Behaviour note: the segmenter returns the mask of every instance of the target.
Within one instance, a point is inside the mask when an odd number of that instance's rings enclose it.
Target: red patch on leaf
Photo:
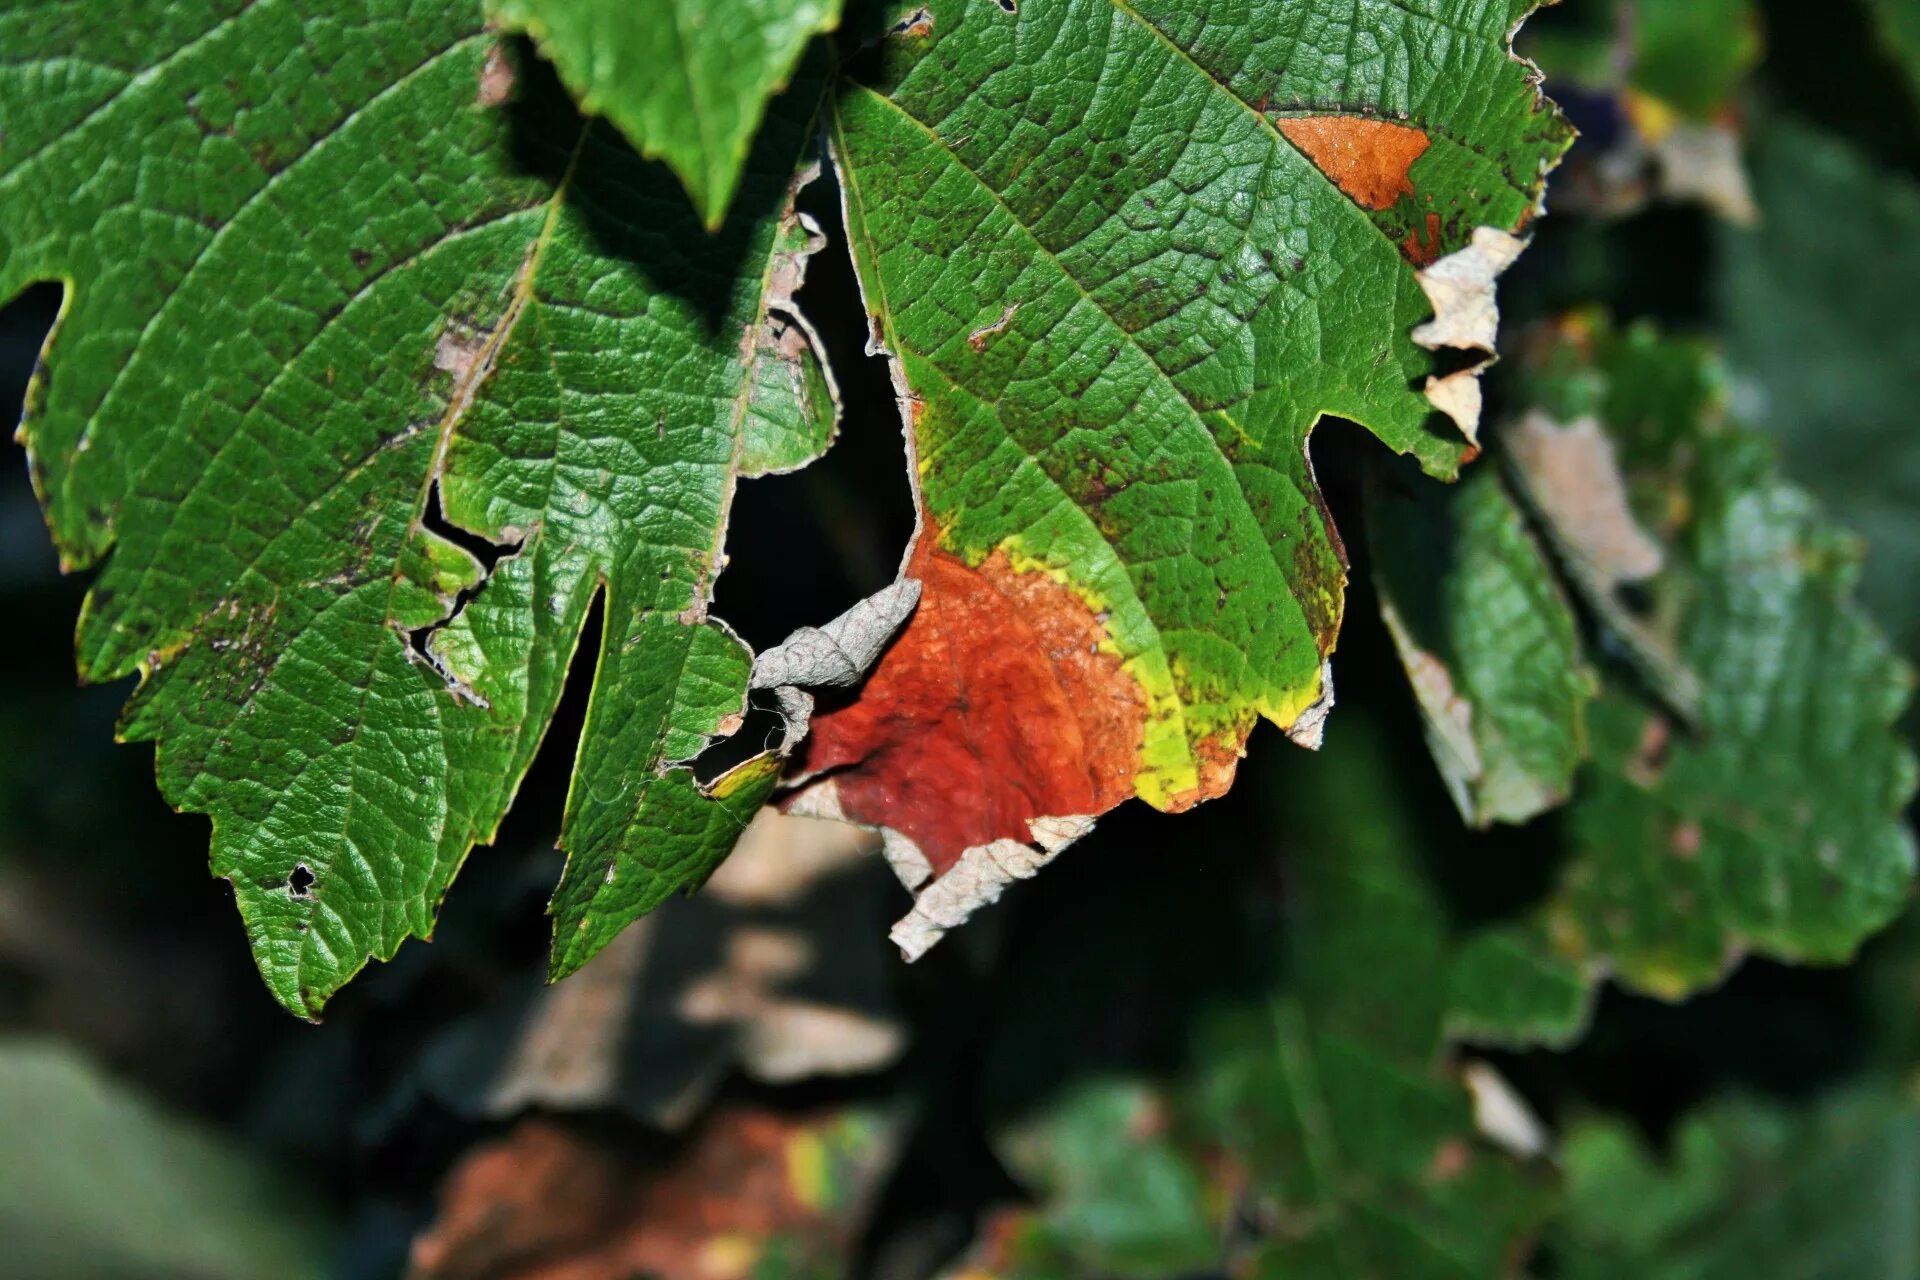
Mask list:
[[[1349,197],[1368,210],[1383,211],[1415,191],[1409,171],[1431,145],[1428,135],[1419,128],[1380,120],[1342,116],[1312,116],[1275,119],[1275,127]]]
[[[905,630],[873,669],[857,701],[817,714],[800,766],[806,773],[833,771],[841,809],[852,820],[892,828],[915,840],[938,876],[955,864],[966,849],[1004,838],[1030,842],[1033,818],[1101,814],[1133,795],[1146,716],[1145,695],[1115,654],[1101,650],[1105,624],[1078,595],[1041,573],[1018,573],[1000,550],[976,567],[937,547],[937,531],[928,518],[906,572],[923,583],[920,604]]]

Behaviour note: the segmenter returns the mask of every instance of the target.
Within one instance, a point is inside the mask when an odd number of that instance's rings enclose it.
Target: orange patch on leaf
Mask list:
[[[816,714],[800,768],[809,773],[832,771],[841,807],[849,819],[899,830],[920,846],[937,876],[952,867],[966,850],[1003,838],[1031,841],[1031,818],[1101,814],[1133,795],[1146,716],[1145,695],[1115,655],[1101,650],[1105,625],[1079,596],[1042,573],[1017,573],[1001,550],[976,567],[941,549],[929,518],[906,572],[923,583],[919,607],[901,635],[875,666],[857,700]]]
[[[1275,119],[1275,127],[1349,197],[1368,210],[1380,211],[1391,207],[1402,197],[1415,192],[1409,170],[1431,145],[1428,135],[1418,128],[1386,121],[1342,116],[1313,116]]]
[[[1411,231],[1402,244],[1402,253],[1415,267],[1423,268],[1431,265],[1441,257],[1442,237],[1442,221],[1438,213],[1428,212],[1425,217],[1424,233],[1419,227]]]

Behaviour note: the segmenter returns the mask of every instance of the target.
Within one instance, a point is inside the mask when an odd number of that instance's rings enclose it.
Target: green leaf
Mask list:
[[[897,710],[885,724],[860,709],[816,719],[810,767],[830,769],[836,810],[907,835],[941,876],[996,841],[1037,845],[1042,859],[1095,816],[1132,795],[1179,810],[1225,791],[1252,725],[1262,717],[1314,742],[1331,696],[1324,672],[1342,617],[1345,565],[1307,460],[1307,436],[1324,413],[1345,415],[1441,476],[1455,474],[1478,419],[1473,372],[1444,375],[1430,347],[1488,353],[1491,278],[1510,258],[1569,133],[1507,46],[1528,1],[1364,7],[1337,0],[1260,0],[1229,15],[1192,0],[938,0],[886,39],[871,73],[837,98],[831,126],[857,269],[908,414],[922,524],[905,572],[927,583],[917,615],[870,682]],[[958,916],[953,890],[894,935],[911,951]],[[955,650],[955,636],[1000,636],[979,654]]]
[[[1746,952],[1797,962],[1838,963],[1900,912],[1910,892],[1916,849],[1901,814],[1914,792],[1914,758],[1893,728],[1911,694],[1912,677],[1851,599],[1861,550],[1804,492],[1780,479],[1768,443],[1728,423],[1718,367],[1703,348],[1638,328],[1617,335],[1596,321],[1575,318],[1541,346],[1525,391],[1549,420],[1601,425],[1617,449],[1634,512],[1665,548],[1666,567],[1640,585],[1639,622],[1699,680],[1698,726],[1690,730],[1623,666],[1614,671],[1593,710],[1594,766],[1583,794],[1569,810],[1570,860],[1538,924],[1562,958],[1656,995],[1676,1000],[1717,980]],[[1555,524],[1559,542],[1576,549],[1590,536],[1563,521]],[[1499,1021],[1489,1007],[1470,1015],[1482,1026]],[[1590,572],[1575,579],[1591,592],[1602,580]]]
[[[1683,1120],[1665,1159],[1654,1156],[1634,1129],[1620,1121],[1586,1120],[1568,1134],[1562,1156],[1568,1175],[1568,1205],[1549,1238],[1561,1274],[1572,1280],[1608,1280],[1625,1275],[1655,1280],[1904,1280],[1920,1272],[1920,1230],[1913,1213],[1915,1168],[1920,1166],[1920,1109],[1883,1086],[1867,1085],[1816,1103],[1809,1112],[1757,1100],[1729,1098]]]
[[[1043,1210],[1025,1223],[997,1271],[1018,1276],[1061,1275],[1162,1276],[1204,1269],[1219,1256],[1219,1233],[1209,1214],[1206,1183],[1198,1163],[1167,1134],[1167,1101],[1145,1085],[1117,1080],[1094,1080],[1081,1083],[1041,1115],[1003,1134],[996,1148],[1025,1186],[1045,1201]]]
[[[1462,945],[1451,972],[1451,997],[1446,1026],[1453,1039],[1478,1045],[1518,1048],[1540,1045],[1558,1049],[1569,1048],[1585,1035],[1593,1015],[1598,988],[1583,962],[1558,950],[1542,921],[1528,920],[1518,924],[1483,928]]]
[[[60,1280],[173,1276],[209,1280],[253,1280],[264,1275],[298,1280],[324,1275],[331,1235],[311,1191],[291,1185],[214,1133],[159,1111],[148,1102],[65,1047],[25,1040],[0,1041],[0,1150],[0,1225],[10,1274]]]
[[[1730,108],[1742,83],[1759,61],[1763,50],[1759,15],[1752,0],[1635,0],[1631,10],[1633,52],[1631,85],[1691,119],[1707,120]]]
[[[677,173],[707,227],[718,229],[741,183],[751,144],[770,97],[789,83],[809,39],[838,25],[841,0],[485,0],[489,15],[508,28],[529,32],[588,113],[607,116],[645,157],[662,159]]]
[[[1563,801],[1586,751],[1585,711],[1596,686],[1582,659],[1576,622],[1544,555],[1496,472],[1483,465],[1450,490],[1381,467],[1368,487],[1368,528],[1382,613],[1413,686],[1435,760],[1462,815],[1472,826],[1524,822]]]
[[[1556,86],[1566,77],[1589,90],[1613,93],[1628,90],[1653,103],[1628,101],[1629,112],[1649,106],[1704,124],[1734,107],[1740,88],[1761,59],[1764,44],[1759,13],[1753,0],[1586,0],[1559,16],[1559,22],[1526,40],[1526,49]]]
[[[738,215],[715,237],[704,233],[667,174],[591,123],[460,4],[152,3],[108,8],[14,8],[0,15],[7,142],[0,154],[0,298],[42,278],[66,282],[66,302],[22,429],[55,538],[69,567],[100,566],[77,633],[84,678],[144,677],[122,721],[126,738],[157,741],[159,783],[172,804],[213,816],[212,868],[231,880],[266,983],[285,1006],[310,1016],[366,962],[431,929],[438,904],[471,845],[491,838],[545,731],[590,607],[604,601],[598,668],[562,833],[570,864],[556,903],[556,971],[574,967],[626,919],[710,871],[774,772],[763,758],[705,790],[680,766],[742,710],[751,656],[707,615],[767,312],[798,265],[775,250],[820,84],[813,76],[776,111],[750,164]],[[498,549],[490,569],[467,547]]]

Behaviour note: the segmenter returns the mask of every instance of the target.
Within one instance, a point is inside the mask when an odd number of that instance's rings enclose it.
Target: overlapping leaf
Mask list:
[[[893,357],[913,452],[922,526],[903,573],[925,583],[919,612],[854,705],[818,720],[808,767],[832,772],[809,803],[896,831],[891,849],[909,884],[931,884],[894,936],[911,954],[1088,828],[1092,818],[1133,795],[1179,810],[1226,789],[1251,726],[1262,716],[1312,742],[1330,698],[1324,671],[1341,616],[1345,562],[1316,491],[1305,443],[1321,413],[1350,416],[1436,474],[1452,475],[1470,444],[1432,410],[1444,406],[1471,435],[1478,399],[1471,373],[1447,373],[1426,348],[1491,342],[1490,279],[1509,259],[1568,135],[1506,43],[1530,2],[1396,6],[1266,0],[1227,14],[1190,0],[938,0],[888,36],[874,66],[839,98],[831,124],[853,248],[878,340]]]
[[[678,174],[705,223],[718,228],[740,184],[750,147],[769,97],[788,82],[809,39],[838,22],[841,0],[528,0],[486,0],[491,15],[511,28],[529,31],[558,68],[586,112],[607,115],[645,156],[662,158]]]
[[[1638,328],[1619,335],[1589,318],[1573,318],[1546,340],[1530,364],[1523,394],[1544,416],[1522,426],[1558,444],[1600,437],[1615,447],[1631,509],[1579,524],[1579,510],[1556,499],[1552,474],[1517,466],[1570,571],[1599,616],[1611,674],[1592,712],[1593,766],[1566,822],[1573,847],[1558,890],[1533,921],[1482,938],[1463,963],[1456,1029],[1496,1038],[1563,1040],[1579,1026],[1586,978],[1612,973],[1634,988],[1676,999],[1715,981],[1747,951],[1796,962],[1839,962],[1903,908],[1910,889],[1916,850],[1900,815],[1914,792],[1914,759],[1893,728],[1910,696],[1912,677],[1851,599],[1861,549],[1800,490],[1781,480],[1765,441],[1728,423],[1719,367],[1702,348]],[[1625,596],[1607,566],[1621,563],[1620,537],[1655,536],[1666,564]],[[1579,480],[1584,500],[1600,489],[1591,467]]]
[[[158,741],[160,785],[173,803],[214,817],[213,869],[232,880],[264,977],[286,1006],[310,1015],[367,960],[425,932],[467,849],[493,833],[552,715],[569,659],[596,598],[606,610],[598,668],[562,838],[571,860],[556,900],[556,972],[573,968],[632,916],[711,870],[772,784],[776,763],[762,757],[704,789],[679,766],[743,709],[750,655],[705,615],[749,412],[767,305],[797,265],[776,250],[819,78],[769,120],[733,221],[709,237],[668,175],[592,124],[464,4],[369,0],[348,5],[153,1],[131,6],[40,5],[0,13],[6,137],[0,152],[0,298],[39,278],[66,281],[67,302],[23,428],[51,528],[69,566],[101,565],[78,632],[80,667],[91,680],[144,676],[123,723],[127,737]]]
[[[1701,204],[1735,223],[1751,223],[1757,212],[1740,153],[1743,143],[1740,94],[1763,52],[1761,15],[1754,0],[1599,0],[1572,6],[1556,26],[1530,34],[1526,46],[1580,124],[1585,140],[1556,187],[1556,208],[1618,216],[1640,210],[1652,196]]]
[[[1524,821],[1563,801],[1586,751],[1585,714],[1595,683],[1584,663],[1575,621],[1546,557],[1496,472],[1482,466],[1449,491],[1388,472],[1378,476],[1369,492],[1368,523],[1381,608],[1419,700],[1433,754],[1464,818],[1475,826]]]

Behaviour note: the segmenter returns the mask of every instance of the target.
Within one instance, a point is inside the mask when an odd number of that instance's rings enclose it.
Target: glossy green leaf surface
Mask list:
[[[1,13],[0,298],[36,280],[64,280],[67,300],[22,427],[49,522],[67,564],[99,568],[77,635],[81,673],[94,681],[143,676],[122,723],[127,738],[157,741],[159,782],[170,802],[214,818],[213,871],[231,880],[266,983],[288,1008],[310,1015],[368,959],[430,930],[445,889],[473,843],[491,838],[541,739],[593,602],[605,609],[595,686],[561,838],[570,862],[556,902],[556,969],[573,968],[627,918],[709,872],[773,780],[764,759],[704,791],[679,767],[742,710],[751,655],[706,612],[741,454],[759,336],[818,80],[769,120],[732,222],[708,236],[667,171],[639,159],[607,125],[584,123],[554,83],[460,3],[153,3],[126,6],[38,5]]]
[[[837,25],[841,0],[486,0],[489,13],[506,28],[529,32],[555,65],[585,111],[608,117],[646,157],[663,159],[680,177],[696,209],[709,227],[719,227],[742,181],[751,144],[771,95],[786,86],[810,38]]]

